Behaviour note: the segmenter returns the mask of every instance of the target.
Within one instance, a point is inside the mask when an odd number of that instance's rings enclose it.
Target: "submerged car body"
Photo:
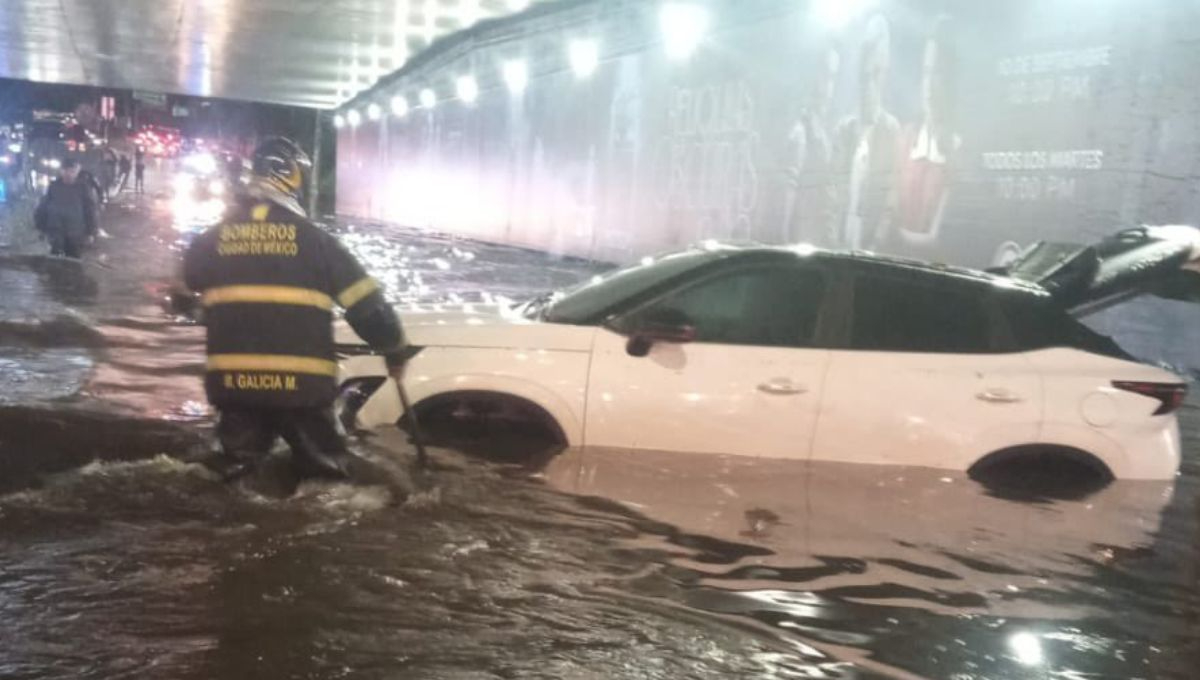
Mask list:
[[[1197,232],[1156,232],[1122,233],[1126,248],[1033,248],[1005,273],[985,273],[870,255],[825,252],[808,247],[735,246],[715,243],[655,258],[515,307],[430,306],[401,310],[410,341],[424,348],[410,363],[404,379],[416,409],[462,393],[516,402],[541,415],[566,445],[680,451],[966,470],[1034,449],[1076,458],[1118,478],[1167,479],[1177,474],[1181,453],[1175,411],[1186,392],[1182,379],[1166,371],[1139,363],[1068,315],[1069,311],[1161,284],[1200,257]],[[349,414],[363,428],[396,422],[403,413],[381,358],[364,354],[362,344],[344,324],[337,330],[345,392],[367,385]],[[1142,264],[1112,268],[1114,256]],[[1173,298],[1189,288],[1172,283]],[[1138,260],[1132,250],[1152,253]]]

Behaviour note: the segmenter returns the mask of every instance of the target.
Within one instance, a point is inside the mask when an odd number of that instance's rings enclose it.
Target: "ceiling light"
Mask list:
[[[568,51],[569,62],[575,75],[580,78],[586,78],[592,75],[597,68],[599,61],[599,52],[597,43],[593,40],[574,40],[569,44]]]
[[[456,82],[456,91],[459,99],[468,104],[472,104],[477,100],[479,93],[478,84],[473,76],[468,75],[459,77]]]
[[[403,117],[407,115],[409,111],[409,105],[407,99],[402,96],[393,96],[390,102],[390,106],[392,114],[398,117]]]
[[[425,108],[433,108],[437,103],[437,97],[434,91],[429,88],[424,88],[419,95],[420,104]]]
[[[871,8],[876,0],[815,0],[811,6],[819,21],[830,30],[839,30],[848,25],[851,21]]]
[[[351,127],[357,127],[361,122],[361,116],[357,110],[351,109],[347,114],[347,121]]]
[[[709,29],[711,20],[709,12],[705,7],[686,2],[667,2],[660,10],[660,26],[663,36],[663,42],[667,54],[671,59],[682,60],[691,56],[703,41]]]
[[[524,92],[527,87],[529,79],[527,62],[518,58],[504,63],[503,68],[503,77],[508,88],[512,93],[517,94]]]
[[[368,107],[367,112],[368,118],[373,121],[376,121],[380,119],[382,115],[382,110],[380,106],[375,103],[371,103]]]

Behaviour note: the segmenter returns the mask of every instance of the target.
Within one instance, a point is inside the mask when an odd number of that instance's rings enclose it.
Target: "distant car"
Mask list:
[[[202,152],[191,155],[181,163],[181,168],[176,174],[173,181],[172,209],[175,227],[182,232],[202,231],[220,220],[226,208],[225,196],[228,188],[225,177],[220,174],[216,158],[211,154]]]
[[[400,311],[411,342],[425,348],[408,365],[405,384],[422,421],[468,427],[474,422],[515,420],[541,426],[566,446],[595,446],[975,470],[1021,455],[1062,457],[1116,478],[1167,479],[1177,474],[1181,455],[1176,412],[1187,392],[1182,378],[1138,361],[1070,316],[1140,292],[1190,298],[1196,274],[1187,270],[1200,256],[1199,233],[1187,227],[1131,229],[1093,247],[1041,244],[1028,250],[1004,271],[992,274],[858,253],[825,252],[808,247],[735,246],[715,243],[653,258],[513,307],[436,306]],[[396,422],[404,415],[380,357],[368,355],[362,343],[344,323],[338,327],[344,422],[367,428]]]

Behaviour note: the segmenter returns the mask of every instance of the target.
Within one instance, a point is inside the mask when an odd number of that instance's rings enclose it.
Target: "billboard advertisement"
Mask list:
[[[673,38],[658,3],[616,1],[568,4],[558,16],[517,17],[465,47],[413,65],[369,98],[403,97],[407,113],[342,127],[339,136],[339,208],[346,213],[616,263],[704,239],[746,240],[866,250],[976,267],[1002,264],[1037,240],[1087,241],[1139,223],[1196,223],[1200,131],[1199,8],[1168,0],[1013,0],[1009,2],[773,0],[688,3],[705,8],[704,25],[695,50],[683,56],[663,47]],[[1150,307],[1119,322],[1154,343],[1153,316],[1186,314],[1171,307]],[[571,50],[593,44],[598,58],[592,69],[580,69]],[[528,83],[516,88],[504,71],[518,61],[528,69]],[[459,98],[456,83],[466,75],[478,80],[477,96]],[[1163,346],[1158,353],[1191,365],[1190,353]],[[420,106],[420,91],[435,93],[436,105]]]

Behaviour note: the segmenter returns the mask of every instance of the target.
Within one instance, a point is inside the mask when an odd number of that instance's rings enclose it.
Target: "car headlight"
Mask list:
[[[175,177],[173,181],[173,189],[176,196],[183,196],[190,197],[193,191],[194,185],[191,175],[181,174]]]

